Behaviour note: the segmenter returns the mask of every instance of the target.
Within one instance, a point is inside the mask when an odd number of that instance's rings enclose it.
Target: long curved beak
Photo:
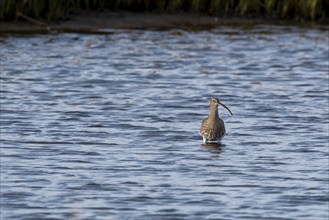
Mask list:
[[[229,111],[232,116],[233,114],[228,107],[223,104],[224,103],[219,102],[219,104]]]

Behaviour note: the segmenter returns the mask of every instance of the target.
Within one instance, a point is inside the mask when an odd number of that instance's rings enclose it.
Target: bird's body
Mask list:
[[[222,139],[226,132],[225,127],[223,120],[219,118],[218,111],[218,105],[222,105],[225,108],[232,114],[230,110],[216,98],[211,98],[210,103],[210,111],[207,118],[205,118],[202,122],[200,130],[200,133],[203,138],[203,142],[206,143],[220,143],[221,139]]]

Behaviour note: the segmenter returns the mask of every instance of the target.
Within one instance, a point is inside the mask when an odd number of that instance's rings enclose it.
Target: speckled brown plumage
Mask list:
[[[223,104],[216,98],[211,98],[210,101],[210,111],[208,117],[203,120],[201,125],[200,132],[200,133],[203,138],[204,143],[219,143],[226,132],[225,127],[223,120],[219,118],[218,111],[218,106],[220,105],[227,109],[232,115],[232,112]]]

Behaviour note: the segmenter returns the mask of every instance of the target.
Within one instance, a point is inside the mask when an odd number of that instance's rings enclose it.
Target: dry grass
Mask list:
[[[222,16],[253,17],[261,17],[285,19],[308,20],[320,20],[329,17],[329,0],[0,0],[0,20],[13,20],[17,19],[23,15],[35,19],[55,20],[64,18],[73,13],[79,13],[80,10],[102,10],[106,9],[115,11],[118,10],[123,10],[141,12],[149,11],[150,12],[162,12],[175,13],[183,11],[204,13]]]

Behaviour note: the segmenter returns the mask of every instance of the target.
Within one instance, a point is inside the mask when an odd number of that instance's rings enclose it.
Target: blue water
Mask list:
[[[311,27],[256,25],[248,28],[224,26],[209,30],[198,31],[172,30],[162,31],[140,30],[103,30],[102,34],[61,33],[54,35],[8,35],[0,37],[1,51],[1,219],[242,219],[292,219],[327,220],[329,208],[329,147],[328,143],[329,121],[329,34],[327,26]],[[217,97],[233,111],[233,117],[224,109],[220,107],[220,116],[225,122],[227,134],[220,145],[203,145],[199,131],[200,123],[208,114],[210,97]]]

